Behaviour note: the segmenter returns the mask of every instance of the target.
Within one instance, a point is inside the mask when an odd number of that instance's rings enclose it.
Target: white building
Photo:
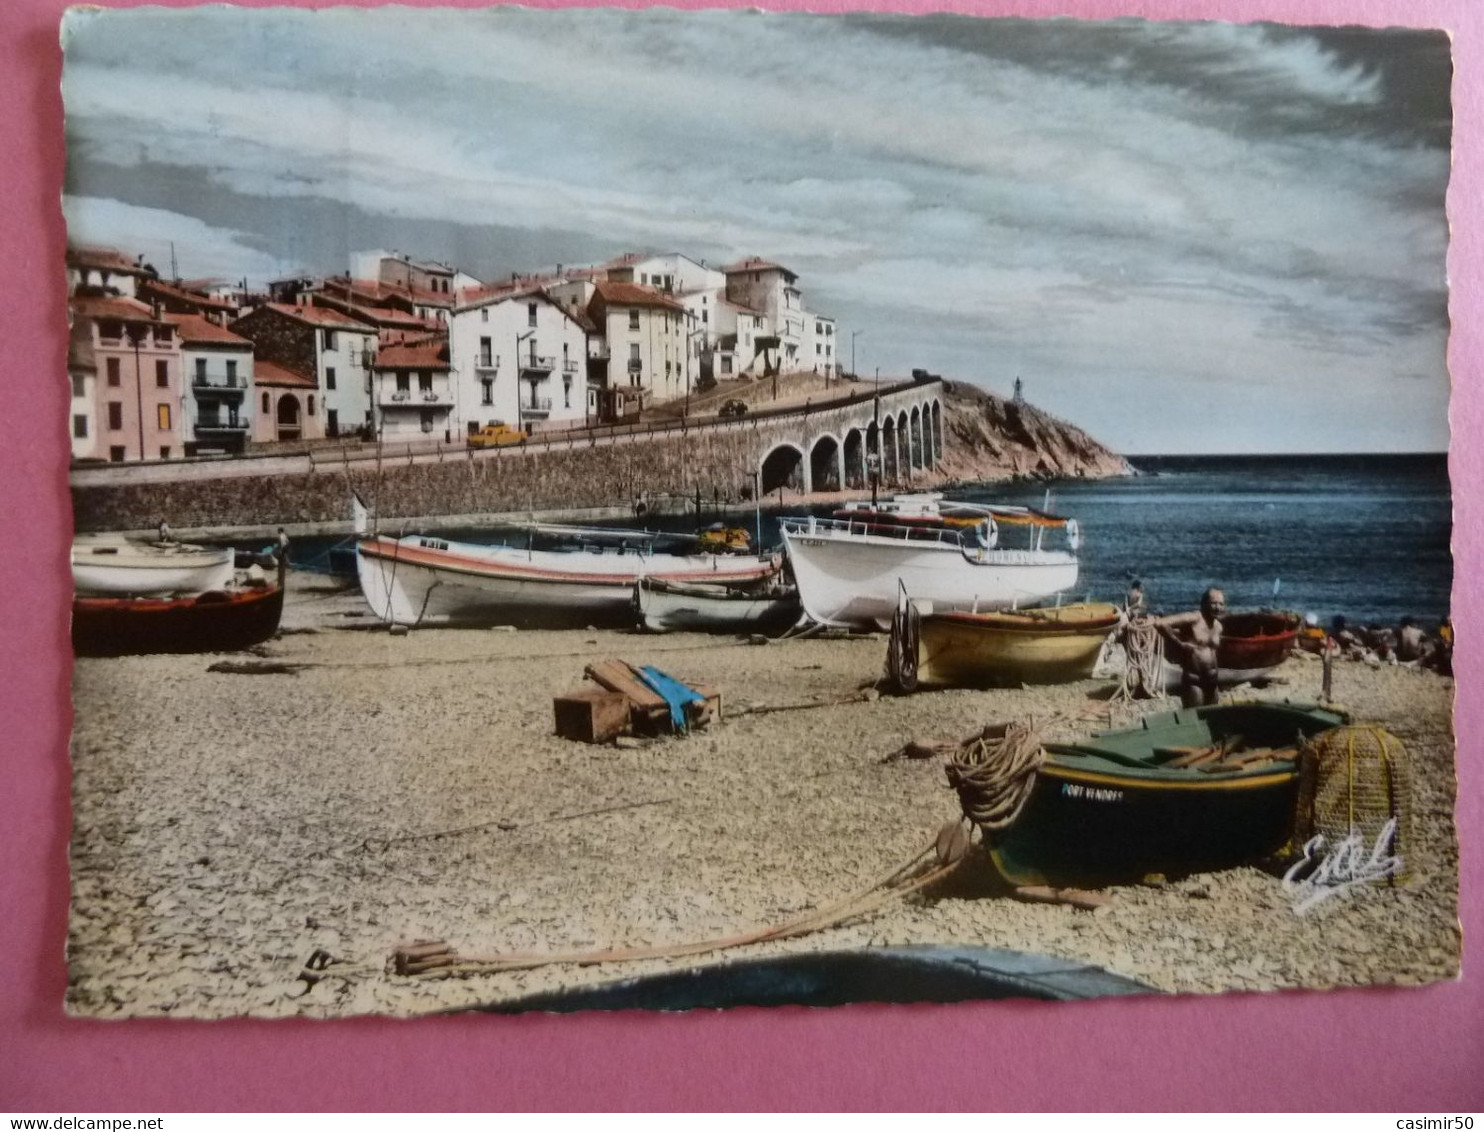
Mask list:
[[[377,250],[351,254],[350,259],[351,278],[357,281],[376,284],[383,301],[393,297],[403,300],[408,310],[420,318],[446,323],[453,309],[458,291],[478,283],[474,278],[445,265],[428,261],[419,261],[400,253]]]
[[[373,390],[378,436],[387,442],[437,438],[445,442],[454,441],[452,367],[450,363],[448,339],[444,335],[424,336],[405,340],[391,339],[382,341],[373,368]]]
[[[588,314],[604,342],[602,356],[606,363],[605,386],[610,390],[626,389],[638,393],[643,406],[683,398],[698,375],[688,366],[688,314],[686,306],[675,298],[647,285],[602,280],[593,282]]]
[[[767,317],[771,341],[763,343],[770,354],[769,362],[782,372],[814,369],[816,365],[813,349],[814,317],[805,310],[797,274],[783,266],[763,259],[750,258],[725,269],[728,299],[743,306],[762,313]],[[821,319],[820,336],[824,336]]]
[[[130,260],[114,248],[79,246],[68,248],[66,254],[69,294],[77,293],[81,289],[84,294],[101,295],[108,294],[136,298],[139,281],[157,279],[156,269],[144,263],[142,255]]]
[[[828,377],[837,376],[840,372],[835,320],[827,316],[805,314],[805,339],[803,353],[804,368],[812,368],[815,372]]]
[[[455,406],[453,428],[468,432],[496,421],[527,430],[574,427],[594,418],[598,406],[588,380],[588,329],[580,315],[543,290],[463,291],[450,319],[449,345]]]
[[[188,453],[243,453],[252,434],[254,357],[252,342],[199,314],[173,314],[165,317],[176,326],[181,345],[185,419]]]

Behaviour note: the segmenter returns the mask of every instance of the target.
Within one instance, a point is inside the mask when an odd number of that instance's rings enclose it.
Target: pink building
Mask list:
[[[179,339],[174,327],[145,304],[128,297],[76,297],[72,299],[75,333],[91,344],[93,383],[91,455],[112,461],[173,459],[183,457],[181,358]]]

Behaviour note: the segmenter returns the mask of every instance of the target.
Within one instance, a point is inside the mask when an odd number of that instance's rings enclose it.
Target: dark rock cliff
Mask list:
[[[1133,472],[1127,461],[1079,428],[1029,405],[1006,400],[967,383],[944,381],[944,419],[945,443],[940,475],[943,482],[972,482],[1018,477],[1098,477],[1127,475]]]

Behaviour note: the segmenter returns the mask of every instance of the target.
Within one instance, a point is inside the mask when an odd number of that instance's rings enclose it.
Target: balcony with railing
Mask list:
[[[477,372],[486,373],[497,373],[499,366],[498,357],[492,355],[482,354],[477,356],[475,363],[475,368]]]
[[[452,402],[451,390],[446,387],[436,387],[428,390],[421,389],[383,390],[378,394],[378,404],[387,408],[402,408],[415,409],[450,406]]]
[[[240,396],[248,389],[248,383],[245,376],[234,374],[214,374],[195,372],[190,379],[193,390],[215,393],[234,393]]]
[[[552,409],[551,397],[529,396],[522,398],[520,405],[521,418],[525,420],[536,419],[543,420],[549,417]]]
[[[641,359],[629,359],[627,363],[627,371],[632,374],[636,374],[642,372],[643,364]]]
[[[562,363],[562,370],[564,374],[573,375],[577,374],[579,370],[579,362],[569,359],[564,359]]]
[[[226,433],[230,434],[245,433],[249,427],[248,420],[231,416],[210,416],[204,415],[197,418],[195,428],[198,436],[204,433]]]
[[[541,356],[531,354],[520,357],[520,366],[522,373],[549,373],[556,367],[556,359],[552,356]]]

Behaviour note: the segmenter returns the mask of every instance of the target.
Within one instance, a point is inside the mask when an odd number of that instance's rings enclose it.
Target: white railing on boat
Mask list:
[[[971,540],[964,540],[963,535],[972,529],[916,526],[894,524],[877,520],[863,521],[809,517],[785,517],[780,519],[780,525],[791,534],[829,537],[874,536],[921,542],[936,543],[955,548],[973,544]]]

